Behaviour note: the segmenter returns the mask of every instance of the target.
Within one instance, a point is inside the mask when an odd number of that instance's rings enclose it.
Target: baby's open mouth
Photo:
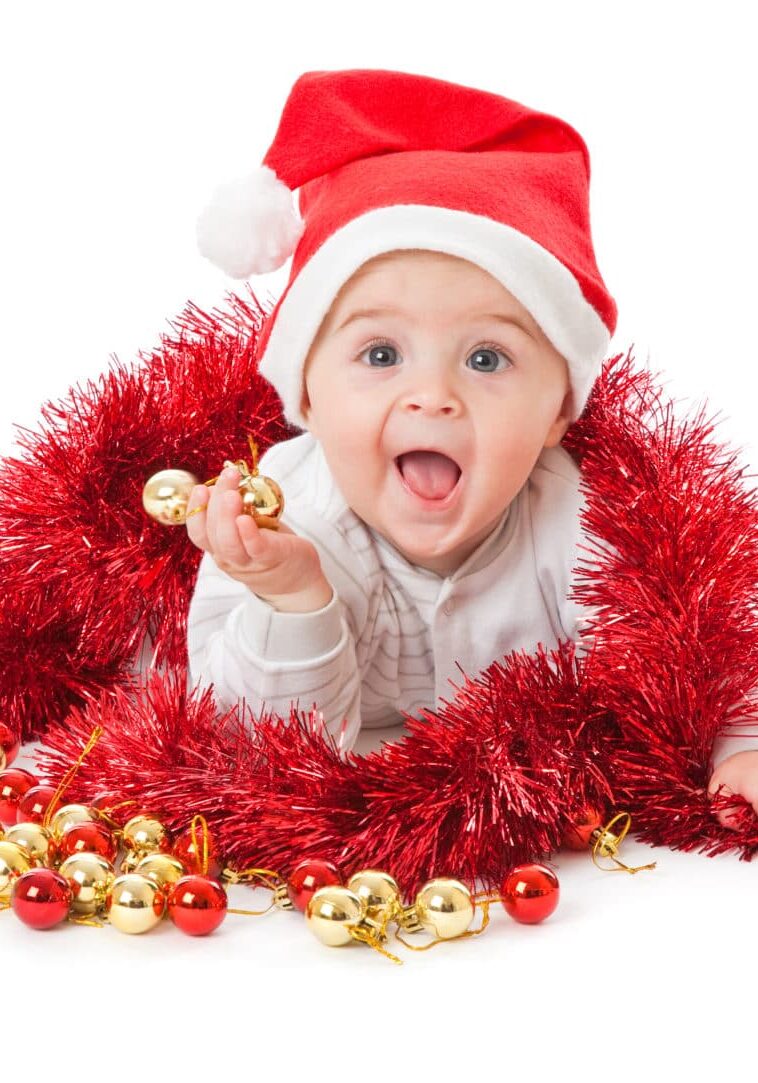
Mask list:
[[[425,499],[436,500],[444,500],[452,491],[461,475],[461,469],[456,462],[445,454],[435,451],[419,449],[406,452],[396,457],[395,461],[401,474],[407,485],[415,494]]]

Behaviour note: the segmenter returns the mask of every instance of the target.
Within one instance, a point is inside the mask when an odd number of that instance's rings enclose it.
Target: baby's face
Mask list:
[[[310,431],[320,442],[336,484],[356,514],[393,544],[410,562],[445,576],[450,575],[492,530],[529,475],[543,447],[558,444],[570,423],[572,403],[567,365],[523,306],[493,276],[466,260],[426,250],[404,250],[381,255],[365,263],[339,291],[306,357],[302,408]],[[462,470],[451,501],[424,500],[407,490],[395,460],[401,452],[430,447],[442,449]],[[380,314],[358,315],[367,310],[381,310]]]

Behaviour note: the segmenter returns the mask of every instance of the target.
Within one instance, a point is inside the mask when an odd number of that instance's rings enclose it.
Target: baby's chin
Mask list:
[[[474,536],[460,537],[456,530],[454,538],[449,524],[441,523],[420,528],[417,522],[411,522],[404,524],[379,524],[373,528],[410,563],[443,576],[452,575],[479,543]]]

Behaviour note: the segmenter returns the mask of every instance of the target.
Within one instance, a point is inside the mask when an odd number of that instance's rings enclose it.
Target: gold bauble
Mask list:
[[[56,844],[49,830],[34,822],[24,822],[12,826],[7,829],[5,836],[6,840],[16,844],[28,852],[36,863],[48,864],[53,862],[56,852]]]
[[[307,904],[305,914],[307,924],[320,941],[330,946],[343,946],[355,941],[347,925],[357,925],[366,915],[365,902],[354,892],[340,885],[327,885],[315,891]]]
[[[130,934],[144,933],[159,923],[165,910],[166,897],[162,888],[151,879],[136,873],[117,876],[106,896],[105,907],[110,923],[123,932]]]
[[[55,840],[60,840],[66,827],[72,824],[97,820],[97,810],[80,804],[68,804],[57,809],[52,815],[49,822],[48,829]]]
[[[183,469],[165,469],[151,476],[143,487],[142,498],[143,508],[151,518],[164,525],[180,525],[185,522],[187,507],[193,487],[201,483],[195,475]]]
[[[249,475],[239,484],[239,492],[242,499],[242,510],[244,514],[251,515],[259,528],[278,529],[279,521],[284,509],[284,498],[281,488],[275,480],[269,477],[261,475]]]
[[[135,867],[135,872],[153,881],[160,887],[173,884],[188,873],[181,861],[172,854],[155,852],[139,857]]]
[[[467,930],[474,916],[475,909],[470,892],[466,885],[456,879],[440,877],[429,881],[420,889],[416,897],[415,908],[419,920],[426,930],[443,939],[454,938]]]
[[[7,900],[10,896],[13,882],[17,877],[31,869],[35,863],[27,851],[15,843],[4,840],[0,842],[0,899]]]
[[[128,849],[140,852],[143,855],[147,853],[167,851],[171,845],[171,841],[168,831],[161,822],[151,816],[140,814],[128,819],[123,828],[123,842]]]
[[[4,749],[0,748],[0,772],[6,768],[7,762],[6,754]]]
[[[68,857],[60,864],[59,872],[71,883],[73,898],[71,909],[77,913],[92,914],[103,908],[106,896],[116,876],[112,864],[100,855],[89,852],[83,852]]]
[[[383,918],[388,912],[394,916],[401,904],[401,898],[399,886],[392,876],[382,870],[374,869],[363,869],[350,876],[345,886],[352,891],[365,902],[366,912],[370,917]]]

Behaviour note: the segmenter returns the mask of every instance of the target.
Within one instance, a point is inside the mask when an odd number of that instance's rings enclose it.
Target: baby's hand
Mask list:
[[[721,784],[722,786],[721,795],[739,794],[752,805],[754,812],[758,815],[758,750],[749,750],[732,754],[719,763],[712,773],[708,786],[708,795],[713,795]],[[737,830],[739,826],[738,820],[744,815],[736,806],[714,813],[721,825]]]
[[[242,498],[238,488],[241,475],[237,468],[226,467],[211,488],[200,484],[194,487],[187,505],[187,513],[204,504],[207,511],[186,517],[186,525],[189,537],[194,544],[209,553],[219,568],[233,578],[243,583],[255,594],[275,605],[285,599],[314,599],[313,608],[319,608],[331,598],[331,589],[323,573],[318,552],[312,542],[297,535],[281,521],[277,530],[259,528],[251,516],[242,513]]]

